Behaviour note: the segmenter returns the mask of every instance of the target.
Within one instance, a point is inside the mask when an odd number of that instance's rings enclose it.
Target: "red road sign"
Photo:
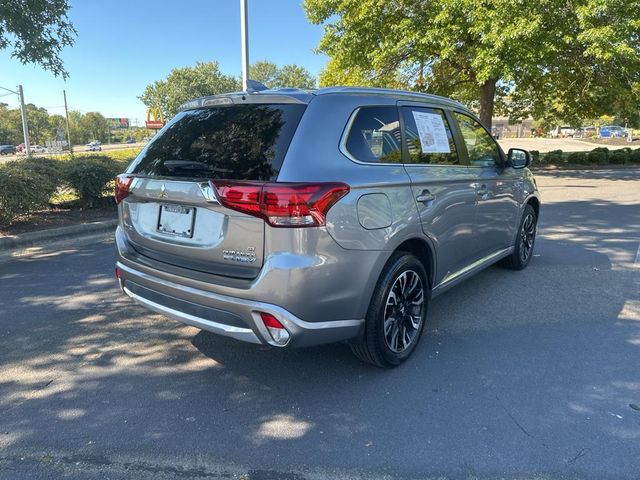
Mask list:
[[[148,120],[144,123],[146,123],[146,128],[149,129],[161,129],[165,125],[165,121],[154,120],[150,121]]]

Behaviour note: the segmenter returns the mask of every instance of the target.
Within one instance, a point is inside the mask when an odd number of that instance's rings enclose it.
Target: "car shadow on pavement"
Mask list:
[[[633,168],[589,169],[577,169],[573,170],[557,169],[535,169],[533,173],[537,177],[544,177],[561,179],[582,180],[602,180],[625,181],[636,181],[640,180],[640,166]]]

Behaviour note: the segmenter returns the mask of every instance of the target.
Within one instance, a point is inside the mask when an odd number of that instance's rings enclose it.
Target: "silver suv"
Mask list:
[[[507,156],[473,114],[460,103],[436,96],[393,90],[337,87],[308,91],[284,89],[218,95],[189,102],[152,140],[116,182],[116,200],[119,205],[116,272],[123,291],[141,305],[195,327],[248,342],[283,347],[307,346],[346,340],[360,359],[384,367],[399,365],[414,351],[423,330],[430,299],[498,260],[517,270],[531,262],[540,203],[534,178],[527,168],[530,153],[512,148]]]

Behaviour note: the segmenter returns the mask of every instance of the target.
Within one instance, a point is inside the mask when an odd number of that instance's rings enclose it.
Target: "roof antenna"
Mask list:
[[[246,83],[245,91],[250,92],[257,92],[261,91],[266,90],[269,88],[262,83],[255,80],[248,79],[247,78]]]

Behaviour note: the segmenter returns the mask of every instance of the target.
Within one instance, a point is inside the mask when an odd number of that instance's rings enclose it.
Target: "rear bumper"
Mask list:
[[[276,305],[219,294],[170,281],[139,270],[118,260],[116,265],[120,272],[120,285],[123,291],[137,303],[151,310],[192,326],[214,333],[250,343],[265,344],[281,347],[293,347],[310,346],[351,339],[360,336],[365,320],[341,320],[321,322],[305,322],[287,310]],[[277,318],[290,335],[286,344],[279,344],[274,340],[260,318],[261,312],[270,314]]]

